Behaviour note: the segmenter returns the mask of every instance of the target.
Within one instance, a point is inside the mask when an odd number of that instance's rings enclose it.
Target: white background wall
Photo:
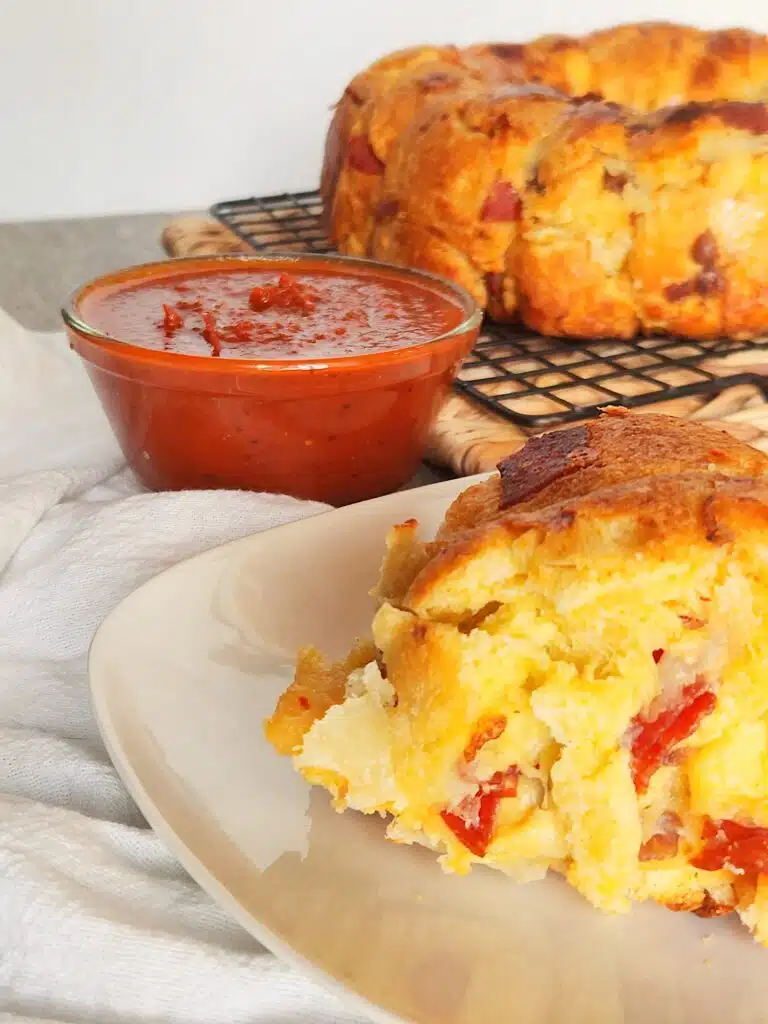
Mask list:
[[[521,40],[546,31],[578,32],[620,21],[656,18],[693,21],[707,28],[739,24],[768,31],[768,8],[762,0],[625,0],[0,0],[0,221],[117,212],[204,208],[217,199],[315,186],[329,106],[354,72],[389,49],[421,41]]]

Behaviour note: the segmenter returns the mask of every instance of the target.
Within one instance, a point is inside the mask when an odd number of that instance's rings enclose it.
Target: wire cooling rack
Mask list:
[[[267,197],[243,199],[218,203],[211,208],[211,214],[244,241],[258,251],[292,252],[297,251],[328,252],[331,248],[321,221],[322,205],[319,195],[315,190],[310,192],[288,193]]]
[[[701,342],[657,337],[615,341],[575,342],[549,338],[486,321],[480,338],[456,379],[457,389],[494,412],[524,427],[539,428],[596,415],[601,407],[612,404],[631,408],[690,395],[713,395],[736,384],[749,383],[768,389],[768,379],[752,368],[746,373],[724,362],[754,352],[754,363],[764,362],[768,375],[768,339],[738,342],[724,341]],[[321,220],[321,201],[317,192],[310,191],[221,202],[211,207],[211,214],[255,250],[281,253],[302,251],[323,252],[331,250]]]

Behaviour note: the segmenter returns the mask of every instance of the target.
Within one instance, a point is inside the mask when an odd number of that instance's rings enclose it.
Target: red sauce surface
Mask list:
[[[449,285],[412,276],[406,271],[327,258],[236,260],[224,257],[200,257],[176,264],[165,261],[117,271],[84,286],[73,299],[75,321],[65,316],[70,344],[80,354],[128,461],[143,483],[152,489],[244,488],[344,504],[394,491],[414,474],[424,449],[429,428],[479,330],[479,316],[434,344],[421,345],[458,326],[474,311]]]
[[[341,357],[405,348],[425,343],[457,326],[463,315],[458,305],[433,291],[405,281],[302,272],[295,275],[259,270],[231,270],[177,276],[143,282],[85,297],[81,315],[90,326],[111,337],[147,348],[190,355],[245,359],[305,359]]]

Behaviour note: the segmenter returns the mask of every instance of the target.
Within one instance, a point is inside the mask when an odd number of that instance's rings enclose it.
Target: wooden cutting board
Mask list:
[[[535,430],[526,430],[496,415],[455,392],[446,400],[431,431],[425,458],[462,476],[492,470],[502,457],[519,448]],[[659,412],[693,419],[722,428],[768,453],[768,401],[759,387],[743,384],[728,388],[715,396],[694,396],[669,400],[640,407],[639,412]],[[198,216],[184,216],[169,222],[162,235],[163,246],[170,256],[197,256],[238,252],[253,252],[252,248],[215,220]],[[754,372],[765,374],[768,388],[768,352],[751,351],[708,360],[700,364],[710,372],[726,377],[735,373]],[[682,375],[679,382],[671,375],[667,381],[671,384],[686,382]],[[533,414],[546,410],[537,410],[535,404],[527,411]]]

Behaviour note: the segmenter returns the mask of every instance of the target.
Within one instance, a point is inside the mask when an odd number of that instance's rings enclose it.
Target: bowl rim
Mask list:
[[[61,312],[66,327],[80,337],[129,362],[162,368],[221,374],[300,372],[316,372],[323,369],[358,370],[407,361],[429,354],[432,349],[450,347],[450,343],[482,325],[483,309],[463,286],[431,272],[373,260],[330,253],[267,253],[239,253],[176,257],[122,267],[88,280],[71,293]],[[339,267],[337,273],[345,277],[344,270],[354,273],[356,267],[368,271],[371,277],[376,270],[395,278],[408,279],[452,293],[464,314],[460,322],[450,330],[419,344],[356,355],[331,356],[312,359],[269,359],[223,358],[153,349],[122,340],[90,326],[81,316],[77,307],[87,293],[109,284],[124,281],[130,284],[131,277],[153,279],[151,271],[171,268],[166,276],[173,276],[172,268],[196,265],[203,267],[268,264],[274,266],[307,263]],[[82,358],[88,359],[87,353],[81,353]]]

